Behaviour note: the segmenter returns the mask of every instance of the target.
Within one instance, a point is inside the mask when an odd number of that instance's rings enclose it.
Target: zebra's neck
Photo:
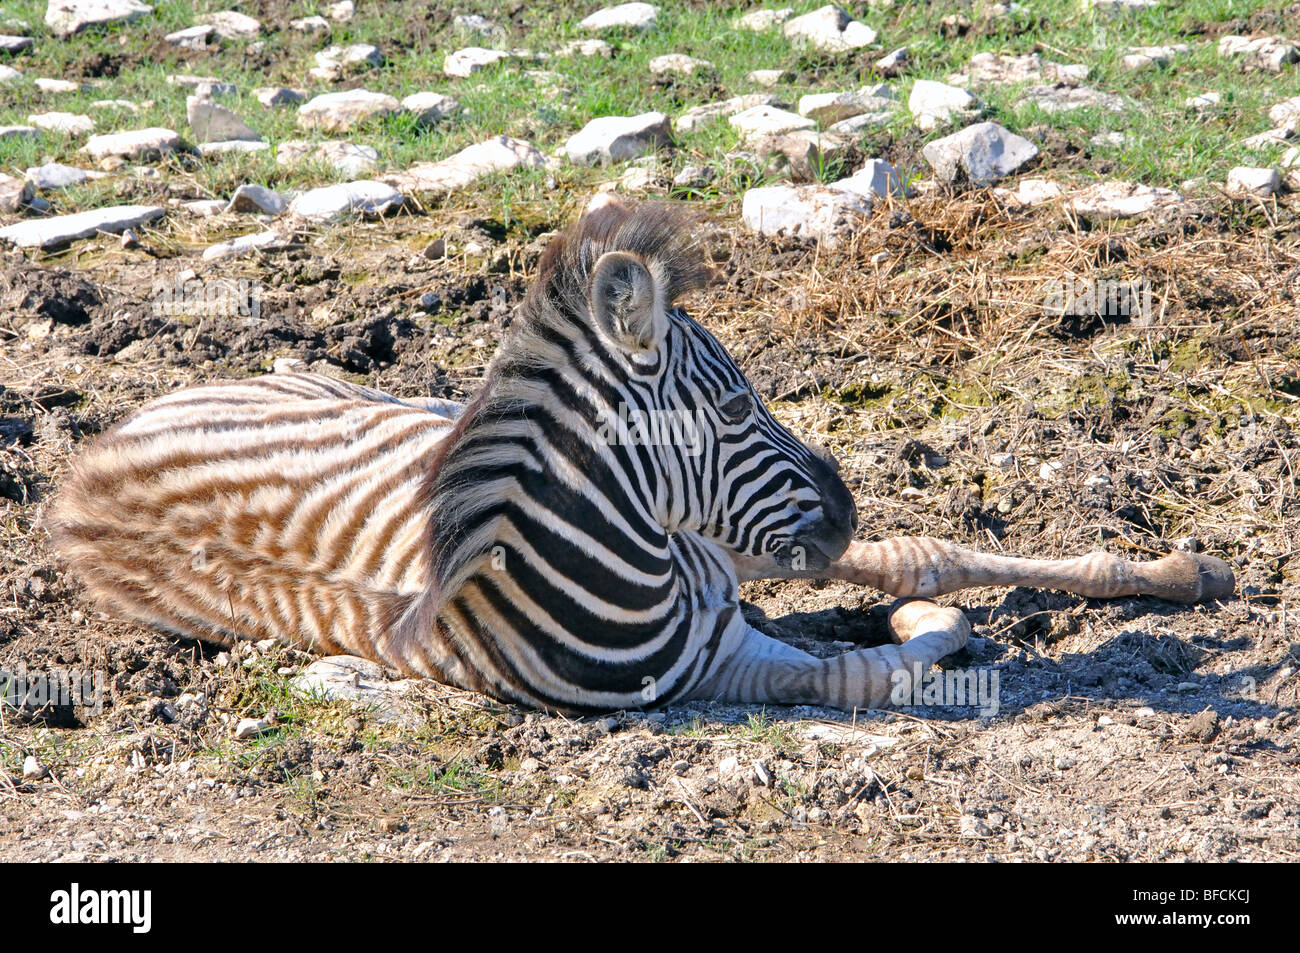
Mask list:
[[[618,708],[646,688],[645,679],[681,682],[701,598],[698,581],[719,574],[719,556],[699,541],[684,542],[669,532],[662,462],[653,446],[610,439],[608,421],[635,392],[613,360],[573,324],[568,334],[540,322],[517,333],[528,335],[526,364],[504,359],[492,368],[484,395],[467,412],[451,437],[431,479],[432,547],[437,584],[436,618],[469,670],[498,673],[500,686],[530,684],[541,704],[570,708],[566,696],[587,697],[594,691]]]

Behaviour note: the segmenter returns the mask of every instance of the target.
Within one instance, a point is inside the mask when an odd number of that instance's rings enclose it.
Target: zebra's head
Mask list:
[[[844,551],[858,523],[853,500],[830,459],[805,445],[771,416],[738,366],[714,336],[673,303],[683,292],[703,286],[708,274],[693,244],[691,224],[669,206],[647,204],[632,209],[613,203],[588,216],[542,267],[554,310],[586,324],[580,346],[572,350],[585,380],[584,396],[596,405],[596,436],[621,463],[622,473],[641,487],[641,495],[666,531],[691,530],[741,555],[770,559],[789,570],[820,570]]]

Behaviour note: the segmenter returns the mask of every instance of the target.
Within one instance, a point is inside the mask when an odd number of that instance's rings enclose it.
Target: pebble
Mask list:
[[[311,221],[331,221],[353,215],[369,218],[381,217],[400,208],[405,199],[401,192],[384,183],[371,180],[360,180],[352,182],[308,190],[300,194],[289,204],[288,211],[293,216]]]
[[[466,78],[504,60],[512,58],[512,54],[505,51],[475,47],[470,47],[450,53],[444,61],[443,71],[446,76],[453,78]]]
[[[583,165],[607,165],[613,162],[635,158],[672,143],[669,119],[662,112],[649,112],[630,117],[606,116],[591,120],[582,130],[568,139],[563,148],[568,161]]]
[[[1267,198],[1279,192],[1281,187],[1280,175],[1276,168],[1235,167],[1228,172],[1226,186],[1227,192],[1245,195],[1250,195]]]
[[[804,129],[813,129],[816,124],[814,120],[786,110],[779,109],[769,105],[758,105],[732,115],[728,118],[729,124],[741,133],[742,139],[751,144],[762,139]]]
[[[1100,183],[1075,193],[1066,200],[1070,210],[1086,218],[1097,219],[1132,218],[1143,216],[1163,208],[1182,203],[1184,198],[1176,191],[1116,180]]]
[[[164,216],[166,209],[155,206],[130,205],[104,208],[78,213],[24,221],[0,229],[0,241],[10,242],[20,247],[51,248],[61,246],[75,240],[94,236],[102,232],[118,233]]]
[[[579,22],[579,27],[590,32],[619,31],[631,30],[636,31],[646,31],[654,29],[657,24],[658,7],[645,2],[632,2],[609,7],[594,12]]]
[[[290,28],[295,31],[310,34],[326,34],[331,32],[330,22],[318,15],[308,17],[292,19],[289,24]]]
[[[401,107],[408,112],[415,114],[418,122],[423,125],[432,126],[459,112],[461,108],[460,103],[452,97],[434,92],[418,92],[401,99]]]
[[[1013,173],[1038,156],[1039,150],[1033,143],[993,122],[982,122],[967,127],[954,134],[928,143],[922,150],[922,155],[931,164],[939,181],[949,183],[964,180],[976,185],[986,184]]]
[[[45,16],[45,23],[58,38],[65,39],[74,35],[89,27],[135,21],[153,12],[153,7],[137,0],[49,0]]]
[[[812,12],[789,20],[783,26],[784,35],[796,43],[806,44],[821,52],[836,53],[847,52],[874,44],[878,35],[874,29],[854,19],[840,7],[828,5]]]
[[[234,739],[239,740],[245,740],[268,730],[273,727],[273,723],[263,718],[241,718],[234,731]]]
[[[187,120],[196,140],[205,143],[233,141],[260,141],[262,136],[250,127],[231,109],[200,95],[189,95],[186,99]]]
[[[306,101],[307,95],[305,91],[286,87],[263,87],[255,90],[254,95],[258,102],[268,108],[300,104]]]
[[[778,185],[751,189],[744,194],[742,202],[742,219],[745,226],[753,232],[768,236],[783,236],[826,243],[829,248],[856,228],[860,221],[871,212],[871,200],[855,193],[825,186],[788,186]]]
[[[38,781],[43,779],[49,775],[49,770],[33,755],[28,755],[24,760],[22,770],[22,777],[24,781]]]
[[[298,124],[304,128],[317,129],[328,132],[345,132],[364,121],[393,114],[400,110],[400,103],[392,96],[363,89],[354,89],[318,95],[298,108]]]
[[[749,72],[746,76],[747,81],[766,87],[773,87],[793,80],[793,74],[783,69],[760,69]]]
[[[979,100],[966,89],[931,80],[916,80],[909,95],[908,108],[915,118],[917,126],[924,131],[929,131],[945,123],[961,118],[970,118],[979,114],[983,107]]]
[[[287,206],[286,200],[274,190],[255,184],[244,184],[236,189],[224,211],[229,212],[241,212],[262,213],[270,215],[279,215]]]
[[[81,151],[97,160],[112,156],[136,160],[148,160],[173,152],[181,146],[181,139],[174,131],[164,128],[153,127],[145,129],[91,136]]]
[[[653,77],[662,78],[675,74],[688,76],[692,76],[698,73],[711,73],[717,69],[712,62],[678,53],[672,53],[655,57],[648,62],[648,69]]]
[[[529,142],[504,136],[498,136],[470,146],[440,162],[418,163],[403,172],[383,176],[381,180],[406,192],[449,192],[466,186],[485,176],[521,167],[530,168],[541,167],[547,165],[545,156]]]
[[[763,32],[787,21],[794,15],[793,9],[788,7],[777,9],[766,9],[754,10],[739,17],[734,23],[735,28],[755,32]]]

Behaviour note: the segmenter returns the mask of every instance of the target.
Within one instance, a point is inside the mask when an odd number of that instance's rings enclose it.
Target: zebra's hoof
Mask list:
[[[1178,602],[1191,603],[1226,599],[1232,596],[1235,588],[1235,577],[1230,567],[1224,560],[1206,554],[1174,552],[1150,564],[1152,588],[1148,594]]]

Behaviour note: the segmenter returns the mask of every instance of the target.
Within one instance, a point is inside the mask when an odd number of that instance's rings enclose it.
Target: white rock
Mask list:
[[[50,190],[81,185],[88,181],[105,177],[103,172],[91,171],[57,163],[47,163],[43,165],[26,169],[25,177],[37,190]]]
[[[1273,36],[1254,38],[1230,35],[1220,38],[1217,49],[1220,56],[1231,57],[1243,57],[1246,66],[1279,73],[1285,65],[1297,62],[1300,58],[1300,48],[1285,38]]]
[[[237,153],[242,154],[250,154],[268,151],[272,148],[270,143],[260,140],[224,140],[222,141],[202,142],[195,145],[195,150],[201,155],[206,157]]]
[[[556,49],[556,55],[562,57],[585,56],[583,57],[600,56],[606,58],[612,56],[612,45],[600,39],[584,39],[566,42]]]
[[[245,740],[256,736],[272,728],[274,724],[266,719],[241,718],[234,731],[234,739],[239,740]]]
[[[371,147],[343,141],[317,143],[289,140],[279,144],[276,150],[276,163],[283,166],[292,166],[308,162],[320,162],[331,166],[350,178],[355,178],[371,172],[377,168],[378,152]]]
[[[1170,64],[1177,57],[1186,55],[1191,50],[1187,44],[1176,44],[1174,45],[1139,47],[1129,47],[1121,62],[1123,67],[1130,70],[1137,70],[1153,67],[1164,67]]]
[[[368,218],[381,217],[398,209],[404,202],[403,194],[385,183],[371,180],[360,180],[353,182],[313,189],[300,194],[289,205],[289,213],[297,218],[319,222],[332,221],[351,215],[357,215]]]
[[[124,158],[142,160],[173,152],[181,146],[180,137],[172,130],[155,127],[145,129],[91,136],[81,151],[98,160],[110,156],[119,156]]]
[[[758,106],[772,106],[776,104],[776,97],[770,94],[752,94],[746,96],[736,97],[723,101],[701,105],[687,110],[674,121],[674,128],[680,132],[688,132],[712,123],[721,118],[733,115]]]
[[[1090,87],[1056,84],[1058,85],[1038,85],[1029,87],[1022,92],[1023,101],[1033,103],[1047,113],[1060,113],[1086,107],[1102,108],[1111,111],[1123,111],[1125,104],[1122,97],[1100,91]]]
[[[584,165],[608,164],[640,156],[672,143],[669,119],[662,112],[649,112],[630,117],[606,116],[591,120],[582,130],[569,138],[564,145],[564,153],[571,162]]]
[[[1212,111],[1218,107],[1222,99],[1221,94],[1215,91],[1208,91],[1185,99],[1185,106],[1199,114],[1204,114]]]
[[[1300,124],[1300,95],[1274,105],[1269,109],[1268,116],[1270,120],[1280,126]],[[1217,94],[1214,94],[1217,102]]]
[[[648,66],[651,75],[657,77],[664,77],[672,74],[693,75],[698,72],[703,73],[713,72],[716,68],[712,62],[678,53],[672,53],[659,56],[650,60]]]
[[[1131,136],[1115,131],[1108,131],[1095,134],[1089,140],[1090,145],[1098,149],[1113,148],[1121,148],[1127,146],[1133,141]]]
[[[1154,9],[1160,5],[1160,0],[1082,0],[1082,6],[1085,11],[1092,10],[1108,14],[1119,14],[1136,12],[1144,10]]]
[[[22,770],[22,779],[29,782],[42,780],[49,775],[48,768],[41,764],[34,755],[28,755],[24,760]]]
[[[1095,219],[1131,218],[1145,215],[1162,208],[1181,203],[1184,199],[1176,191],[1121,181],[1101,182],[1074,194],[1067,199],[1067,206],[1078,215]]]
[[[180,207],[193,214],[202,217],[212,217],[222,213],[227,204],[221,200],[196,200],[194,201],[182,202]],[[219,653],[216,659],[219,663],[220,656],[227,653]]]
[[[33,187],[31,182],[0,172],[0,213],[15,213],[33,200]]]
[[[993,122],[982,122],[965,128],[951,135],[927,144],[922,150],[922,156],[933,166],[937,178],[942,182],[951,183],[964,179],[974,185],[984,185],[1013,173],[1038,155],[1038,149],[1031,142]]]
[[[420,683],[417,679],[390,680],[382,667],[373,661],[353,656],[332,656],[315,661],[290,682],[294,689],[311,698],[333,701],[349,701],[362,707],[379,721],[389,723],[400,722],[417,725],[425,720],[415,699],[409,697]]]
[[[910,48],[901,46],[875,61],[875,68],[883,76],[890,77],[898,75],[906,69],[910,60]]]
[[[752,231],[765,236],[784,236],[810,241],[819,241],[831,246],[857,226],[863,217],[870,214],[872,201],[854,192],[823,186],[775,186],[751,189],[744,194],[742,205],[742,219],[745,226]]]
[[[261,30],[261,24],[257,19],[236,11],[227,10],[205,15],[201,18],[206,23],[211,25],[224,39],[240,39],[256,36]]]
[[[1290,147],[1283,154],[1279,164],[1285,176],[1288,187],[1295,191],[1300,191],[1300,147]]]
[[[15,54],[31,48],[34,42],[32,37],[26,36],[0,35],[0,51],[11,54]]]
[[[49,0],[44,20],[53,33],[60,38],[67,38],[90,26],[133,21],[152,13],[154,8],[138,0]]]
[[[343,75],[362,71],[382,65],[383,58],[378,48],[372,44],[358,43],[345,46],[335,45],[315,54],[316,69],[311,72],[320,78],[327,79],[337,78]]]
[[[827,5],[815,11],[787,21],[783,28],[784,36],[798,43],[805,43],[822,52],[839,53],[868,46],[876,41],[877,33],[867,25],[853,19],[845,10],[833,5]]]
[[[1269,197],[1280,191],[1281,181],[1277,168],[1235,167],[1227,173],[1226,188],[1229,193]]]
[[[384,181],[406,192],[422,192],[443,193],[466,187],[484,176],[521,167],[530,168],[545,167],[547,159],[536,147],[526,141],[500,136],[471,146],[446,159],[432,163],[419,163],[404,172],[382,177]]]
[[[19,70],[0,64],[0,84],[12,82],[22,78],[23,73]]]
[[[40,136],[40,130],[33,126],[27,125],[13,125],[9,126],[0,126],[0,141],[13,138],[29,137],[34,138]]]
[[[797,109],[800,115],[813,119],[819,124],[826,125],[869,112],[878,112],[891,109],[894,105],[892,93],[888,96],[878,95],[880,87],[868,87],[857,91],[811,94],[800,97]]]
[[[766,87],[771,87],[793,80],[793,74],[783,69],[762,69],[750,71],[746,76],[747,81]]]
[[[89,134],[95,127],[95,122],[88,115],[63,112],[51,112],[28,115],[28,123],[42,130],[57,132],[70,136],[79,136]]]
[[[445,58],[443,70],[445,75],[452,78],[465,78],[504,60],[512,58],[511,52],[475,47],[470,47],[453,52]]]
[[[186,100],[187,120],[196,140],[205,143],[235,140],[260,140],[261,136],[240,119],[234,111],[209,99],[191,94]]]
[[[41,77],[34,80],[35,86],[42,92],[55,94],[85,92],[93,88],[91,84],[78,81]]]
[[[751,143],[770,136],[777,136],[797,130],[814,128],[816,124],[813,120],[798,114],[766,105],[758,105],[744,110],[729,117],[728,121],[731,126],[739,131],[744,139]]]
[[[767,170],[771,174],[787,176],[791,181],[798,183],[810,183],[817,182],[826,168],[846,152],[849,143],[838,136],[804,129],[756,140],[753,147],[759,159],[769,160]]]
[[[1056,182],[1044,179],[1031,178],[1022,180],[1015,190],[1003,189],[995,189],[994,194],[1020,206],[1035,206],[1044,204],[1058,198],[1065,193],[1062,186]]]
[[[216,29],[209,24],[202,24],[164,35],[164,41],[175,46],[186,49],[199,50],[207,49],[210,39],[218,34]]]
[[[1250,150],[1259,151],[1270,151],[1284,144],[1296,135],[1296,128],[1292,125],[1286,125],[1243,139],[1241,145]]]
[[[916,117],[917,125],[924,130],[932,129],[956,117],[971,118],[978,114],[982,108],[980,101],[966,89],[930,80],[917,80],[913,85],[908,102],[909,111]]]
[[[274,216],[283,212],[287,205],[286,200],[277,192],[266,187],[254,184],[245,184],[238,187],[224,211],[229,212],[240,212],[263,213]]]
[[[793,9],[788,7],[776,9],[762,9],[752,11],[738,18],[734,23],[735,28],[757,32],[763,32],[787,21],[793,16]]]
[[[501,35],[504,31],[490,20],[483,16],[474,14],[454,16],[452,25],[455,30],[465,33],[473,33],[485,37],[491,37]]]
[[[305,91],[286,87],[262,87],[254,91],[255,98],[264,106],[269,108],[292,105],[298,105],[306,101],[307,95]]]
[[[414,114],[422,125],[432,126],[459,112],[461,107],[458,101],[451,97],[436,92],[426,91],[409,95],[401,101],[401,108]]]
[[[351,0],[339,0],[339,2],[335,2],[328,5],[326,12],[330,19],[336,22],[349,22],[355,17],[355,3]]]
[[[644,31],[653,29],[657,22],[658,7],[645,2],[632,2],[609,7],[595,12],[580,21],[579,27],[590,32],[597,32],[613,30],[631,30]]]
[[[887,111],[866,113],[832,124],[827,131],[842,136],[852,136],[864,130],[883,126],[891,122],[895,114],[891,111]]]
[[[851,176],[831,183],[829,187],[851,192],[869,199],[905,195],[904,187],[894,166],[884,159],[870,159],[860,169]]]
[[[1075,85],[1087,78],[1090,69],[1084,65],[1064,65],[1044,60],[1036,53],[1019,55],[995,54],[991,52],[983,52],[973,56],[962,72],[949,77],[950,82],[961,86],[1004,85],[1023,83],[1060,83]]]
[[[162,207],[133,205],[104,208],[79,213],[25,221],[0,229],[0,240],[24,247],[51,248],[103,232],[118,233],[128,228],[134,228],[163,216],[166,210]]]
[[[116,100],[95,100],[90,103],[90,108],[105,110],[109,109],[134,113],[139,112],[141,107],[135,103],[127,100],[114,99]]]
[[[305,128],[315,128],[330,132],[345,132],[363,121],[396,113],[400,110],[400,103],[392,96],[360,89],[318,95],[298,108],[298,124]]]
[[[241,236],[232,240],[212,245],[205,249],[201,256],[203,260],[215,260],[230,257],[234,257],[280,244],[283,240],[280,232],[271,230],[249,235]]]
[[[331,29],[330,23],[325,18],[318,15],[290,20],[290,29],[307,34],[330,33]]]

